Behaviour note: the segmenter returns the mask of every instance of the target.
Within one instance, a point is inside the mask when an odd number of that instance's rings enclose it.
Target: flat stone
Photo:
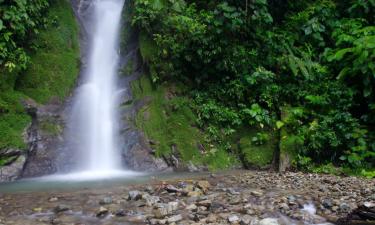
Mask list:
[[[57,213],[58,213],[70,210],[70,206],[62,204],[59,205],[54,208],[54,212]]]
[[[169,202],[167,206],[168,213],[170,214],[178,209],[179,203],[177,202]]]
[[[109,210],[106,208],[101,206],[97,212],[96,215],[98,217],[103,217],[109,213]]]
[[[266,219],[261,219],[263,220],[259,221],[259,225],[280,225],[278,221],[278,219],[274,218],[264,218]]]
[[[233,223],[231,224],[236,223],[240,221],[240,218],[236,215],[230,215],[228,218],[228,222]]]
[[[252,193],[251,194],[256,197],[260,197],[263,196],[263,192],[255,190],[250,192]]]
[[[168,223],[175,223],[182,220],[183,219],[181,215],[179,214],[180,215],[175,215],[167,219]]]

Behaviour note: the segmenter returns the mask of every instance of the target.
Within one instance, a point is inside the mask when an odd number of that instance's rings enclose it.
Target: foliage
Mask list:
[[[309,164],[342,166],[353,169],[374,167],[375,157],[374,108],[375,65],[374,60],[374,1],[346,1],[330,0],[276,1],[270,0],[238,1],[226,0],[218,2],[213,1],[153,0],[135,0],[135,8],[132,24],[143,31],[141,38],[141,53],[149,68],[152,79],[156,86],[166,81],[184,82],[190,90],[189,97],[193,99],[190,104],[197,117],[199,128],[205,132],[207,141],[230,152],[234,152],[232,136],[243,135],[242,139],[253,140],[253,144],[261,146],[268,139],[262,136],[262,132],[240,134],[242,129],[264,129],[277,131],[280,136],[281,146],[295,149],[300,157],[295,164],[305,166]]]
[[[46,22],[45,18],[42,16],[49,4],[49,0],[24,0],[4,1],[0,1],[0,24],[0,66],[5,67],[10,71],[17,69],[25,69],[30,59],[26,49],[30,47],[27,41],[31,36],[38,34],[40,26]]]
[[[47,1],[39,0],[33,1],[22,0],[0,1],[0,12],[6,12],[0,14],[0,134],[0,149],[14,148],[25,149],[24,134],[26,127],[31,124],[31,119],[20,102],[31,97],[40,102],[44,103],[56,96],[61,98],[67,95],[74,84],[78,69],[78,59],[79,55],[78,42],[78,31],[75,19],[69,2],[65,0]],[[56,127],[44,123],[46,131],[57,133]],[[17,53],[21,52],[22,58],[18,57]],[[7,42],[2,42],[5,37]]]

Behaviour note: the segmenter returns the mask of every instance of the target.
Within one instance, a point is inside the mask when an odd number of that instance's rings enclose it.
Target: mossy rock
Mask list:
[[[280,130],[280,140],[279,147],[280,151],[279,160],[279,172],[284,172],[292,167],[296,160],[299,152],[300,150],[303,146],[304,142],[303,138],[290,132],[288,129],[288,126],[283,126]],[[287,106],[286,106],[281,109],[281,120],[282,120],[284,124],[288,124],[291,119],[291,115],[290,111],[294,108]]]
[[[249,168],[264,168],[270,166],[273,160],[274,153],[277,148],[277,140],[275,132],[269,131],[262,131],[254,129],[246,132],[240,139],[239,144],[239,151],[242,156],[242,160],[245,166]],[[261,132],[268,135],[268,140],[265,140],[264,143],[259,144],[254,141],[254,137]]]
[[[204,165],[211,169],[223,169],[233,164],[235,160],[225,151],[209,147],[204,138],[204,134],[197,127],[195,123],[196,116],[189,106],[190,99],[184,95],[183,86],[175,83],[164,83],[160,85],[154,86],[149,76],[143,75],[140,79],[133,82],[132,87],[133,95],[137,101],[144,101],[144,105],[137,114],[135,123],[138,128],[143,131],[146,137],[153,142],[152,146],[156,151],[156,156],[169,158],[172,155],[177,156],[183,164],[192,163],[198,165]]]

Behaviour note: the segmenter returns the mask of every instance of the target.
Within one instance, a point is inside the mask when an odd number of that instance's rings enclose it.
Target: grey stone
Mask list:
[[[263,219],[259,221],[259,225],[280,225],[278,221],[278,219],[274,218],[267,218]]]
[[[62,204],[59,205],[54,208],[54,212],[57,213],[58,213],[70,210],[70,206]]]
[[[240,218],[236,215],[230,215],[228,218],[228,222],[232,223],[236,223],[240,221]]]
[[[103,205],[110,204],[113,202],[112,197],[104,197],[103,199],[99,201],[99,204]]]
[[[128,200],[136,200],[134,201],[141,199],[142,197],[142,193],[140,191],[134,190],[133,191],[129,191],[128,196]]]
[[[177,215],[175,215],[167,219],[168,223],[175,223],[182,220],[183,219],[181,215],[179,214]]]

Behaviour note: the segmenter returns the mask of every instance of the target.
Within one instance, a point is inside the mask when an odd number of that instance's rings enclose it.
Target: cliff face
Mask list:
[[[45,17],[46,21],[45,26],[28,44],[37,48],[30,52],[30,62],[27,69],[16,74],[6,74],[0,79],[1,87],[0,102],[4,101],[9,106],[7,110],[0,110],[0,126],[3,133],[0,139],[0,181],[11,181],[23,177],[29,177],[50,174],[58,170],[54,159],[60,150],[59,146],[63,139],[62,133],[64,125],[63,103],[75,84],[79,66],[78,26],[69,1],[65,0],[59,0],[52,2]],[[14,81],[9,81],[9,77],[13,77]]]

